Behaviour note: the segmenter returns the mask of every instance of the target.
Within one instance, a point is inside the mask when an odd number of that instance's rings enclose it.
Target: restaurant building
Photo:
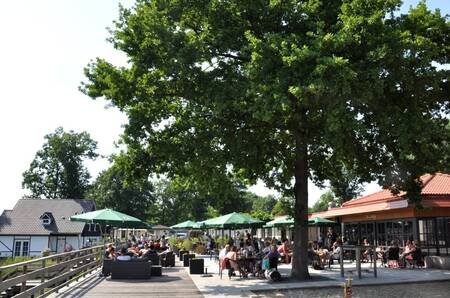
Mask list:
[[[341,224],[342,234],[350,244],[362,244],[362,239],[367,238],[369,242],[378,245],[389,245],[392,240],[398,240],[402,246],[409,239],[414,241],[421,247],[422,251],[430,255],[450,256],[450,175],[441,173],[423,175],[420,179],[423,183],[422,194],[422,204],[424,208],[419,210],[409,204],[405,193],[394,195],[388,190],[383,190],[345,203],[340,207],[321,212],[311,214],[310,217],[320,217],[334,220]]]

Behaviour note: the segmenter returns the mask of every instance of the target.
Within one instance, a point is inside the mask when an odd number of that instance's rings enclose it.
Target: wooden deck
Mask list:
[[[163,268],[163,277],[153,277],[149,280],[110,280],[110,278],[101,278],[95,275],[90,277],[76,285],[61,293],[51,296],[60,298],[87,297],[120,297],[124,298],[135,297],[172,297],[195,298],[203,297],[183,267],[176,267],[172,268]]]

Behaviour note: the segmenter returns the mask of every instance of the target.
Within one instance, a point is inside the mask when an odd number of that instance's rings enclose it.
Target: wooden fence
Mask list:
[[[65,286],[74,280],[96,269],[100,266],[104,249],[103,245],[92,247],[74,251],[37,258],[31,260],[0,267],[0,297],[44,297],[52,293]]]

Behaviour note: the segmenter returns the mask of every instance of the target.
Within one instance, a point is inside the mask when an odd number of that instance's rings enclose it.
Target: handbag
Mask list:
[[[270,264],[269,259],[263,259],[262,264],[262,269],[265,270],[269,268]]]

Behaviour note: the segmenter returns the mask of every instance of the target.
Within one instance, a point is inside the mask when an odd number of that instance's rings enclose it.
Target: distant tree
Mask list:
[[[262,197],[257,195],[253,201],[253,205],[252,206],[253,212],[257,212],[259,211],[266,212],[270,213],[277,202],[277,201],[274,196],[268,195],[270,196],[266,196]]]
[[[220,213],[215,209],[211,206],[209,206],[208,205],[207,210],[205,214],[205,219],[206,219],[212,218],[220,216]]]
[[[259,210],[251,213],[249,215],[253,217],[261,220],[266,222],[272,220],[274,217],[272,213],[265,211]]]
[[[345,202],[355,198],[360,195],[363,190],[362,185],[363,180],[359,177],[347,169],[343,166],[336,168],[334,175],[330,175],[330,189],[334,195],[337,205],[340,205]]]
[[[332,191],[327,191],[320,196],[319,200],[315,203],[311,209],[311,212],[317,212],[324,211],[328,210],[330,203],[336,202],[336,198],[334,196]]]
[[[51,199],[77,199],[84,198],[85,194],[89,187],[89,181],[90,175],[83,163],[87,158],[93,160],[99,155],[96,153],[97,143],[90,136],[87,132],[76,133],[72,131],[65,132],[62,127],[58,127],[53,134],[45,135],[45,142],[41,150],[37,152],[35,157],[31,163],[29,169],[23,173],[23,179],[22,186],[30,191],[32,197]]]
[[[277,201],[273,208],[271,212],[273,216],[288,215],[293,215],[294,211],[294,200],[290,198],[286,197],[283,197],[278,200]]]
[[[155,200],[153,194],[153,186],[147,177],[135,178],[137,177],[130,178],[125,155],[113,156],[113,164],[106,170],[100,173],[88,193],[88,197],[95,201],[97,208],[110,208],[136,217],[145,221],[149,218],[149,212],[152,208]]]

